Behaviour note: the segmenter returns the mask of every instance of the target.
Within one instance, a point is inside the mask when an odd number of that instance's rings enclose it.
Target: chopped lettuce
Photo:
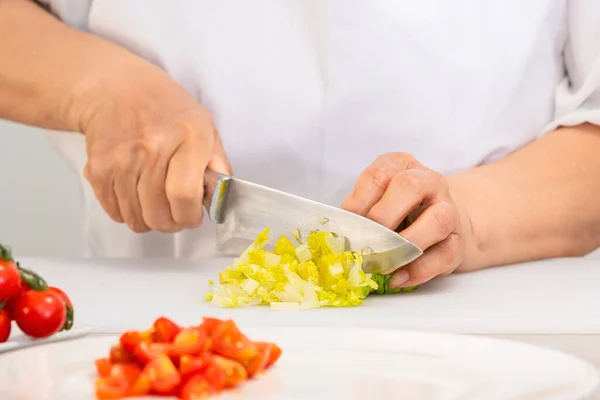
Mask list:
[[[363,256],[347,250],[345,237],[329,232],[316,230],[309,233],[303,242],[299,231],[292,232],[292,237],[299,243],[296,245],[284,235],[276,241],[273,252],[265,249],[269,241],[269,231],[267,227],[235,262],[219,274],[219,282],[205,295],[205,300],[221,307],[237,307],[257,305],[267,305],[276,310],[302,310],[323,307],[343,307],[360,305],[370,293],[386,294],[413,290],[417,287],[405,289],[389,289],[390,275],[367,274],[362,270]]]

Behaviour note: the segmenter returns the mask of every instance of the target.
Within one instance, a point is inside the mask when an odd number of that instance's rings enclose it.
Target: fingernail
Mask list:
[[[391,278],[389,284],[390,287],[394,288],[398,288],[400,287],[407,282],[410,278],[409,273],[403,270],[401,270],[394,273],[394,274]]]

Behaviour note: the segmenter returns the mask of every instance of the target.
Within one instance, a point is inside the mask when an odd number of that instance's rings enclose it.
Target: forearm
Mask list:
[[[474,238],[472,247],[467,250],[467,258],[460,270],[470,270],[490,266],[521,262],[553,257],[585,255],[600,246],[600,127],[589,124],[571,128],[562,128],[543,137],[498,162],[472,169],[449,178],[452,193],[467,209]]]
[[[81,131],[81,116],[86,105],[86,95],[95,85],[99,85],[107,76],[106,71],[117,71],[135,64],[146,63],[143,59],[103,39],[70,28],[29,0],[0,0],[0,84],[0,118],[51,129],[77,131]]]

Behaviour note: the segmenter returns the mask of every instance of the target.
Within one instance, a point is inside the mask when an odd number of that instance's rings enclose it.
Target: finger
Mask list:
[[[98,174],[88,163],[84,168],[83,174],[85,178],[90,184],[94,192],[94,193],[100,204],[109,217],[116,222],[123,223],[124,221],[120,211],[116,195],[114,191],[114,181],[102,174]]]
[[[427,208],[410,226],[400,233],[404,237],[413,243],[423,251],[447,238],[459,225],[459,217],[458,213],[453,205],[446,201],[440,201]]]
[[[345,200],[342,205],[343,209],[365,216],[374,204],[380,200],[392,179],[399,172],[413,167],[420,164],[409,154],[401,153],[394,153],[378,157],[367,169],[361,173],[351,194]]]
[[[137,174],[132,173],[116,175],[114,189],[118,202],[121,214],[125,222],[133,232],[140,233],[148,232],[150,229],[144,221],[141,205],[138,194],[137,188],[139,179]]]
[[[213,153],[210,161],[207,167],[214,171],[228,175],[232,175],[232,169],[228,159],[225,152],[221,139],[217,132],[215,134],[213,148]]]
[[[443,189],[438,184],[437,178],[431,171],[423,169],[412,169],[399,172],[394,176],[380,200],[374,204],[367,214],[366,217],[383,225],[390,229],[395,230],[409,214],[423,204],[436,197],[438,191]]]
[[[141,205],[143,219],[148,227],[154,230],[169,233],[180,231],[181,229],[176,223],[171,213],[171,207],[166,194],[165,183],[166,178],[167,162],[159,158],[155,165],[147,167],[141,174],[138,186],[138,192]]]
[[[183,142],[177,149],[171,158],[167,172],[165,185],[166,195],[170,204],[171,214],[174,220],[179,226],[192,229],[200,226],[203,216],[203,176],[212,154],[212,139],[206,141],[205,137],[193,136]]]
[[[456,269],[462,261],[462,253],[461,248],[462,244],[462,240],[458,234],[452,234],[443,241],[438,243],[433,246],[420,257],[408,265],[396,271],[390,280],[389,287],[396,288],[404,288],[424,284],[437,276],[450,273]]]

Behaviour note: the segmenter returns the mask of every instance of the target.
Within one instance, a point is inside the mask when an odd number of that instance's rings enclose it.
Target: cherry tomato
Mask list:
[[[48,337],[56,333],[62,329],[65,323],[67,312],[66,306],[63,301],[57,294],[46,291],[42,292],[31,290],[20,295],[14,307],[14,313],[13,317],[21,330],[27,335],[36,338],[41,338]]]
[[[7,310],[5,309],[0,309],[0,343],[3,343],[7,341],[10,335],[11,331],[11,319],[9,314]]]
[[[31,289],[23,280],[21,283],[21,288],[20,292],[16,295],[7,300],[4,307],[8,312],[12,319],[14,320],[14,311],[16,303],[21,294],[27,291],[30,291]]]
[[[18,295],[21,290],[21,278],[20,273],[16,265],[13,261],[6,261],[0,258],[0,303],[8,300]]]
[[[70,298],[69,297],[64,291],[58,288],[54,287],[50,286],[52,287],[48,287],[47,292],[52,292],[56,294],[63,300],[66,305],[72,309],[73,309],[73,305]]]

